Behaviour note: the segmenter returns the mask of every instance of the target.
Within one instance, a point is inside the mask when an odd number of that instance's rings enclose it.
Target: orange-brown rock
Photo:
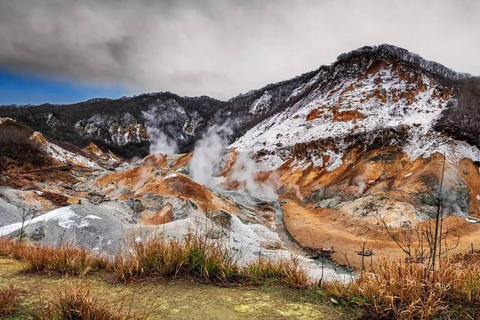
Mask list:
[[[345,88],[342,92],[342,95],[347,92],[353,91],[355,88],[354,84],[353,83],[351,84]]]
[[[113,160],[119,162],[121,161],[120,157],[119,157],[112,152],[106,148],[100,147],[95,143],[94,142],[90,142],[88,146],[82,150],[80,150],[77,146],[76,150],[73,150],[74,152],[79,153],[85,156],[94,160],[101,161],[108,161]]]
[[[152,225],[159,225],[167,223],[172,221],[173,217],[172,205],[171,203],[167,203],[162,209],[163,210],[152,212],[145,212],[142,216],[140,220],[140,222],[145,224]]]
[[[452,96],[454,91],[452,87],[452,89],[444,88],[442,91],[442,99],[447,100],[449,100],[451,96]]]
[[[402,252],[386,232],[384,228],[372,214],[375,210],[393,221],[415,221],[415,214],[422,198],[429,197],[427,183],[439,183],[442,173],[443,155],[436,153],[427,158],[419,158],[413,162],[399,147],[384,147],[366,152],[360,148],[354,148],[344,154],[342,165],[332,171],[326,171],[323,167],[317,168],[312,166],[298,170],[291,170],[288,165],[282,167],[279,173],[287,191],[281,198],[288,203],[283,206],[286,226],[292,235],[303,245],[313,248],[336,246],[338,252],[351,250],[361,242],[365,241],[376,250],[377,257],[384,255],[402,257]],[[444,188],[452,188],[458,192],[468,192],[467,200],[470,215],[479,216],[480,198],[480,174],[476,165],[470,159],[463,159],[458,164],[446,162],[446,171],[449,177],[444,184]],[[461,236],[460,244],[466,246],[480,235],[480,226],[467,223],[463,218],[449,217],[449,229],[452,234]],[[332,198],[341,195],[340,199],[348,199],[337,208],[319,207],[315,201],[299,199],[293,189],[287,186],[297,185],[305,196],[321,190],[323,196],[316,201],[321,201],[323,197]],[[334,254],[334,259],[342,263],[346,263],[345,258],[342,254]],[[351,263],[357,266],[360,261],[354,255],[348,257]],[[458,189],[458,181],[466,185]],[[397,232],[396,226],[391,229]]]
[[[310,121],[319,118],[324,112],[324,110],[320,110],[320,108],[315,108],[307,115],[306,120],[306,121]]]
[[[150,166],[160,168],[166,167],[167,165],[167,155],[161,154],[150,154],[144,159],[144,163],[146,166]]]
[[[413,104],[414,100],[415,100],[416,92],[413,90],[408,90],[405,94],[405,99],[407,103],[405,104],[409,105]]]
[[[394,66],[393,70],[396,71],[398,75],[401,80],[405,80],[408,83],[412,82],[411,81],[411,77],[410,73],[404,65],[403,65],[398,64]]]
[[[391,98],[392,102],[396,102],[395,103],[399,101],[399,97],[397,89],[393,89],[391,92]]]
[[[383,89],[376,89],[371,93],[369,93],[366,97],[366,99],[376,98],[380,100],[384,103],[388,102],[387,101],[387,95],[386,90],[382,88]]]
[[[189,125],[187,125],[186,129],[185,127],[185,132],[188,133],[192,133],[194,129],[193,126]]]
[[[388,67],[388,64],[383,60],[374,60],[366,70],[366,74],[372,74],[376,73],[380,70]]]
[[[340,122],[352,121],[353,120],[355,124],[357,119],[365,119],[366,117],[365,115],[360,112],[356,110],[351,110],[339,111],[339,107],[333,107],[332,110],[333,117],[333,121]]]
[[[425,83],[424,85],[423,78],[420,76],[419,75],[417,82],[417,86],[419,91],[423,92],[427,91],[425,90],[427,89]]]
[[[383,82],[381,77],[378,77],[374,79],[374,84],[378,85],[382,83]]]
[[[319,154],[327,150],[336,150],[336,146],[334,138],[328,138],[326,139],[322,139],[311,141],[304,143],[298,143],[294,145],[293,152],[293,157],[297,159],[309,159],[312,153],[315,154]]]

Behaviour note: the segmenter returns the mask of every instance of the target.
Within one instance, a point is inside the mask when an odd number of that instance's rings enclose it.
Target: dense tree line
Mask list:
[[[459,80],[456,84],[454,97],[456,101],[449,103],[448,108],[442,114],[442,118],[436,123],[435,128],[437,130],[445,133],[457,139],[464,140],[480,148],[480,78],[475,77]]]
[[[169,92],[154,93],[119,99],[94,99],[79,103],[67,105],[61,105],[45,104],[37,106],[0,106],[0,117],[10,117],[36,131],[42,132],[46,137],[54,142],[68,142],[84,148],[89,142],[94,141],[108,148],[123,157],[145,156],[149,149],[149,141],[133,142],[120,146],[110,141],[103,140],[99,137],[91,137],[83,134],[75,129],[75,124],[82,120],[87,120],[96,115],[103,115],[119,119],[126,113],[132,114],[139,123],[145,124],[144,112],[171,99],[175,100],[186,112],[199,114],[204,120],[195,137],[190,141],[184,142],[180,152],[187,152],[192,150],[197,138],[201,137],[202,133],[206,126],[215,123],[223,123],[229,120],[233,120],[230,124],[235,131],[231,138],[233,139],[259,122],[283,105],[287,106],[286,101],[294,89],[308,82],[319,71],[316,70],[288,80],[268,85],[261,89],[251,91],[233,98],[228,101],[221,101],[206,96],[196,97],[181,97]],[[271,111],[266,114],[252,114],[248,112],[252,103],[263,95],[268,90],[272,95]],[[179,124],[177,119],[168,119],[181,128],[183,124]],[[168,122],[163,124],[168,127]]]
[[[52,161],[41,150],[37,142],[29,138],[32,133],[31,129],[15,124],[7,124],[0,127],[0,172],[8,171],[11,168],[15,168],[15,170],[27,170],[50,165]]]
[[[149,142],[131,143],[121,146],[94,138],[83,136],[75,130],[75,124],[81,120],[88,119],[97,114],[109,115],[119,119],[126,113],[132,114],[140,123],[144,123],[144,118],[142,112],[148,110],[152,105],[164,102],[169,99],[175,99],[187,110],[194,110],[206,117],[212,117],[213,113],[227,103],[206,97],[193,98],[181,97],[166,91],[166,93],[146,94],[129,98],[115,99],[96,99],[69,105],[59,105],[45,104],[37,106],[0,106],[0,117],[10,117],[36,131],[41,132],[52,141],[67,142],[72,143],[80,147],[85,147],[91,140],[108,147],[121,156],[126,157],[143,156],[148,153]]]

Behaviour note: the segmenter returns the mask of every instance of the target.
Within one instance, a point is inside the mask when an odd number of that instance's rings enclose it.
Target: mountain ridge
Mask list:
[[[196,142],[211,125],[224,123],[230,121],[233,126],[232,142],[257,124],[288,108],[302,98],[299,93],[306,95],[308,85],[311,90],[320,77],[332,77],[341,65],[361,61],[382,61],[386,60],[404,63],[429,73],[439,78],[449,87],[461,88],[463,82],[476,82],[479,78],[463,73],[458,73],[438,63],[424,59],[418,55],[402,48],[386,44],[375,46],[365,46],[339,55],[334,62],[290,79],[274,83],[240,94],[224,102],[207,96],[191,97],[182,97],[170,92],[155,92],[117,99],[96,98],[74,104],[64,105],[43,104],[36,106],[0,106],[0,116],[13,118],[43,133],[48,139],[69,142],[85,148],[91,141],[105,144],[118,154],[127,157],[147,155],[150,144],[144,112],[154,109],[163,110],[163,115],[153,115],[162,119],[153,125],[163,128],[162,132],[167,138],[175,140],[180,152],[187,152],[192,150]],[[480,140],[472,133],[480,124],[479,118],[466,134],[445,124],[451,124],[452,120],[446,119],[435,128],[437,130],[480,146]],[[266,93],[270,98],[262,102],[262,107],[254,112],[249,111]],[[175,101],[178,110],[172,113],[168,110],[169,99]],[[451,111],[446,113],[449,118],[454,118],[458,115]],[[172,123],[169,119],[181,119],[182,123]],[[365,63],[361,68],[368,68],[370,63]],[[461,90],[455,88],[457,96]]]
[[[447,67],[440,63],[430,60],[425,59],[419,55],[397,46],[388,44],[381,44],[376,46],[365,46],[340,55],[337,58],[334,64],[351,58],[357,56],[367,54],[365,53],[380,55],[384,54],[395,56],[404,62],[408,62],[418,66],[430,72],[447,77],[457,79],[461,79],[473,77],[470,73],[461,73],[457,72],[452,69]]]
[[[276,82],[270,83],[257,89],[253,89],[243,93],[240,93],[226,100],[219,99],[205,95],[196,96],[178,95],[170,91],[159,91],[145,92],[137,95],[125,96],[118,98],[114,98],[96,97],[81,101],[66,104],[58,103],[56,104],[47,102],[35,105],[29,104],[22,105],[14,104],[10,104],[0,105],[0,107],[35,107],[48,105],[51,106],[69,106],[81,103],[91,103],[108,100],[126,100],[142,96],[160,95],[165,93],[175,95],[182,98],[189,99],[208,99],[215,100],[219,102],[229,102],[243,97],[255,92],[268,90],[269,88],[307,76],[316,73],[323,68],[332,67],[353,57],[360,56],[368,53],[372,54],[380,54],[384,53],[393,55],[404,61],[417,65],[430,72],[439,74],[443,74],[456,79],[460,78],[477,77],[469,73],[457,72],[455,70],[435,61],[426,59],[420,55],[412,52],[407,49],[394,45],[385,43],[377,45],[366,45],[345,53],[339,54],[334,62],[329,65],[325,64],[314,70],[305,72],[297,76]]]

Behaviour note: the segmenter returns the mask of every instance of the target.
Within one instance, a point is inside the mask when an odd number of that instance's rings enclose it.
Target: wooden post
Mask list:
[[[361,269],[361,277],[363,277],[363,274],[365,270],[365,263],[364,265],[365,256],[370,257],[373,255],[373,251],[370,249],[366,249],[366,244],[365,241],[361,247],[361,251],[356,253],[361,256],[362,256]],[[372,257],[371,259],[371,265],[373,262]]]

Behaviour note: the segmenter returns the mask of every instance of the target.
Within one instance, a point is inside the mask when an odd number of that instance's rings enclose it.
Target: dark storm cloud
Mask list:
[[[305,0],[189,1],[133,1],[5,0],[0,3],[0,66],[55,78],[70,78],[84,81],[125,85],[136,92],[169,90],[184,95],[208,95],[224,98],[276,81],[282,80],[333,62],[338,54],[366,45],[389,43],[401,46],[460,71],[480,74],[480,64],[476,63],[480,50],[480,23],[476,16],[480,8],[478,1],[309,1]]]

